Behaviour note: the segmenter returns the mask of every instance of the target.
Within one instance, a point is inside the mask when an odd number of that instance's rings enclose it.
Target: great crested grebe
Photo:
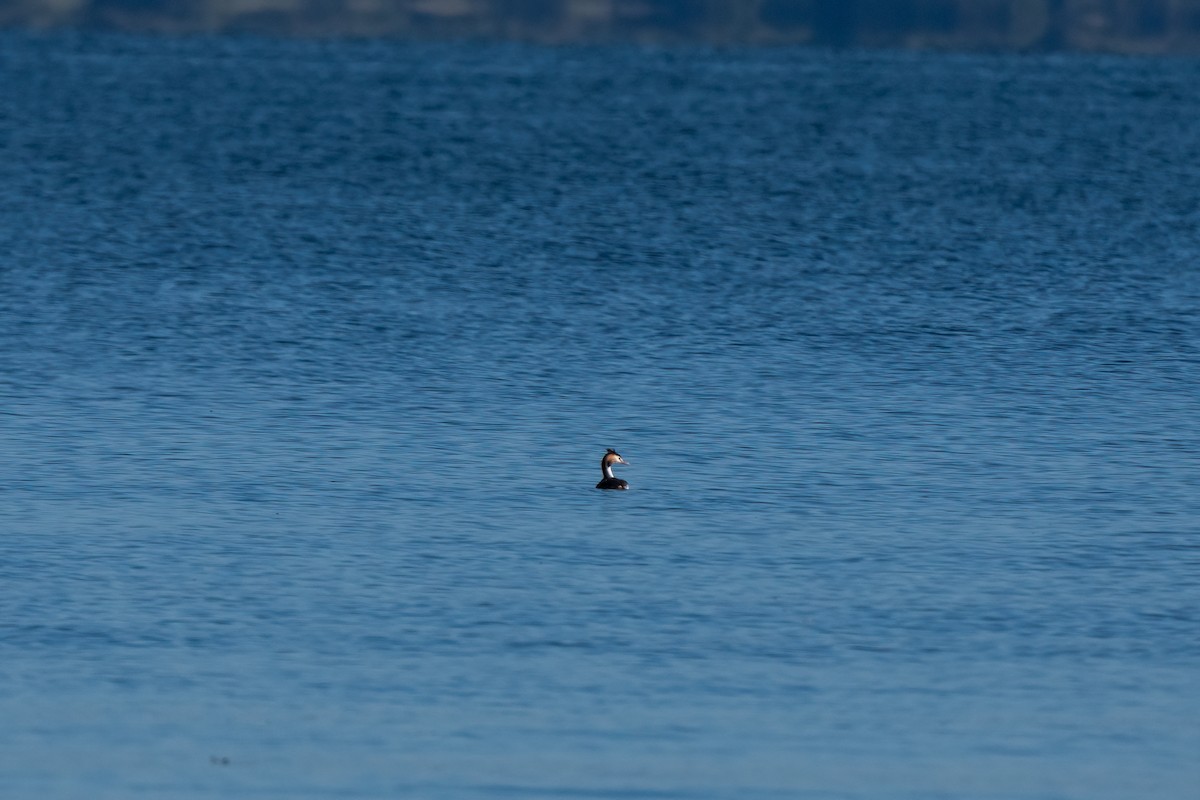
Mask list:
[[[612,490],[626,490],[629,486],[628,482],[622,479],[617,478],[613,475],[612,468],[613,464],[628,464],[614,449],[608,448],[606,454],[602,457],[601,465],[604,477],[596,486],[597,489]]]

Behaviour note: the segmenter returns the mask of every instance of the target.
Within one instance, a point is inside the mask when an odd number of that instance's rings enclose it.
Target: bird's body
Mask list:
[[[597,489],[610,490],[627,490],[629,486],[628,482],[613,475],[612,468],[613,464],[628,464],[615,450],[610,448],[602,458],[601,466],[604,477],[596,486]]]

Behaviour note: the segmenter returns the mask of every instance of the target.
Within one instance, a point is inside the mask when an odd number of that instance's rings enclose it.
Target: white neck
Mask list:
[[[610,479],[614,477],[611,466],[610,464],[604,464],[603,469],[605,477]]]

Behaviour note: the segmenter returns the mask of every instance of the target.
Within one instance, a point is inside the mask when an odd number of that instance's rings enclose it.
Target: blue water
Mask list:
[[[757,50],[598,48],[8,35],[0,38],[0,796],[15,798],[561,798],[1107,800],[1193,798],[1200,781],[1200,103],[1200,61]],[[594,491],[606,446],[626,456],[629,493]]]

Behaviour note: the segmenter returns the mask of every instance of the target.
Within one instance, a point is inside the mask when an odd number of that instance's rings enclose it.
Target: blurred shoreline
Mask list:
[[[0,28],[71,29],[169,33],[243,33],[282,36],[512,39],[552,43],[583,42],[697,42],[715,44],[800,44],[961,50],[1068,51],[1127,53],[1200,53],[1200,0],[9,0],[0,3]]]

